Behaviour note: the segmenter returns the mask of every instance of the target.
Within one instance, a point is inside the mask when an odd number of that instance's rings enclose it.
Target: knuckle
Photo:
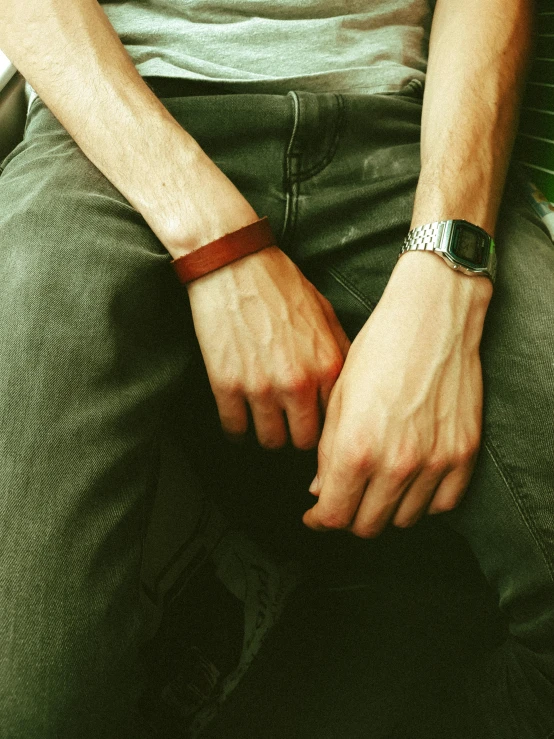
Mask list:
[[[419,457],[414,454],[405,454],[392,461],[385,465],[385,469],[389,478],[394,482],[400,484],[405,482],[416,474],[416,473],[421,467],[421,461]]]
[[[280,390],[283,394],[293,396],[303,394],[313,386],[314,382],[313,378],[306,372],[297,372],[285,374],[280,383]]]
[[[356,473],[368,472],[372,465],[372,458],[370,449],[368,449],[367,441],[357,436],[351,436],[346,438],[338,439],[335,442],[334,448],[336,448],[338,457],[341,459],[343,464]]]
[[[441,476],[449,467],[448,460],[443,455],[439,455],[430,458],[426,463],[426,471],[435,477]]]
[[[346,449],[338,450],[338,458],[342,459],[342,464],[352,473],[356,476],[360,476],[368,474],[371,466],[369,458],[363,454],[361,450],[354,450],[348,447]]]
[[[232,396],[238,395],[242,393],[244,389],[241,381],[238,377],[230,376],[220,380],[216,383],[216,387],[218,392],[223,395]]]
[[[478,444],[470,440],[462,444],[458,445],[452,456],[453,464],[458,467],[467,466],[471,464],[477,454],[478,448]]]
[[[249,397],[256,401],[266,401],[270,399],[272,395],[272,387],[269,381],[265,380],[259,380],[258,382],[251,384],[248,388],[247,393],[248,397]]]
[[[327,310],[334,310],[333,306],[330,300],[324,295],[321,292],[317,291],[317,295],[320,302],[324,305]]]
[[[324,381],[335,380],[339,375],[342,369],[344,362],[342,355],[337,355],[327,362],[323,366],[321,374],[321,379]]]
[[[329,529],[344,529],[350,522],[350,516],[346,512],[336,511],[324,511],[320,514],[319,519],[322,526]]]

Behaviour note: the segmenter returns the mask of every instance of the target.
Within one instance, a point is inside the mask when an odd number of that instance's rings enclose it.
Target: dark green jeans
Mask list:
[[[138,654],[142,631],[139,585],[143,533],[161,469],[159,440],[174,427],[198,424],[186,409],[200,398],[213,444],[228,453],[219,430],[194,331],[187,294],[173,274],[166,251],[141,217],[83,154],[39,98],[31,108],[24,140],[4,162],[0,183],[0,455],[0,735],[5,739],[55,739],[140,736],[140,720],[130,729],[143,681]],[[471,486],[460,508],[436,518],[438,526],[466,540],[508,622],[507,638],[486,652],[453,666],[441,699],[423,705],[411,733],[438,739],[547,739],[554,727],[554,246],[511,180],[504,199],[498,234],[499,274],[482,341],[485,399],[483,444]],[[281,247],[330,301],[347,333],[354,338],[381,296],[408,228],[419,169],[421,91],[413,84],[400,95],[379,95],[291,92],[286,95],[209,93],[163,98],[164,104],[244,194],[260,216],[267,215]],[[308,559],[324,537],[326,552],[345,537],[305,532],[298,518],[312,501],[306,488],[315,470],[316,451],[264,451],[251,444],[248,459],[252,475],[265,464],[277,478],[272,496],[222,489],[222,502],[256,535]],[[379,736],[369,716],[367,725],[340,738]],[[274,512],[275,528],[263,533],[268,510]]]

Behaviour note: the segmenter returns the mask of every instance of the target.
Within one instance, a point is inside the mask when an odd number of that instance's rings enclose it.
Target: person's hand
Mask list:
[[[279,448],[287,442],[285,415],[293,445],[300,449],[314,448],[319,438],[321,426],[320,412],[324,415],[331,390],[342,368],[350,343],[335,314],[331,304],[305,277],[292,260],[275,245],[249,255],[203,276],[187,285],[195,329],[224,432],[232,438],[239,438],[248,428],[247,403],[250,408],[258,441],[264,448]]]
[[[303,515],[304,524],[315,530],[346,529],[361,537],[376,537],[390,521],[401,528],[412,525],[424,514],[450,510],[460,501],[471,477],[480,441],[482,409],[482,379],[479,348],[485,314],[493,287],[486,277],[471,277],[454,272],[435,255],[416,253],[402,255],[377,307],[354,340],[341,373],[331,393],[318,450],[318,472],[310,489],[319,501]]]

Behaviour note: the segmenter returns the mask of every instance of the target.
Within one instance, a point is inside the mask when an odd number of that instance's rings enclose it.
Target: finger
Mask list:
[[[404,528],[414,525],[425,512],[436,491],[447,471],[426,471],[424,470],[404,492],[401,500],[397,508],[392,521],[393,525]]]
[[[316,295],[321,305],[330,328],[344,359],[347,356],[351,343],[338,318],[330,301],[316,289]]]
[[[326,461],[324,473],[320,483],[320,493],[317,503],[303,515],[303,521],[307,526],[315,530],[342,529],[347,528],[354,516],[367,485],[368,475],[368,470],[365,463],[360,463],[358,455],[345,450],[337,440],[336,434],[329,451],[325,451]]]
[[[239,440],[246,432],[248,428],[248,414],[244,394],[214,393],[216,403],[221,424],[223,431],[230,440]]]
[[[472,472],[472,468],[459,467],[447,474],[443,479],[437,489],[431,501],[427,510],[428,514],[434,514],[449,511],[456,507],[462,499],[466,491],[470,481]]]
[[[285,445],[287,441],[287,432],[284,417],[283,410],[278,404],[274,396],[268,395],[269,396],[259,397],[255,399],[249,398],[249,402],[256,434],[259,444],[263,447],[269,449],[279,448]]]
[[[331,395],[336,385],[336,379],[334,380],[328,380],[321,383],[319,390],[319,403],[325,423],[327,423],[328,414],[331,412],[329,408],[331,400]],[[337,413],[339,404],[335,403],[331,408],[331,410],[334,406],[335,413]]]
[[[337,389],[332,394],[329,401],[318,446],[318,461],[316,473],[312,485],[316,485],[315,489],[310,486],[310,493],[318,497],[321,483],[324,478],[330,457],[332,443],[335,435],[340,415],[341,403],[341,395],[337,385]]]
[[[305,450],[315,447],[318,441],[320,433],[320,416],[318,402],[317,387],[314,383],[310,383],[301,390],[290,394],[282,394],[280,397],[287,416],[288,425],[292,443],[295,447]]]
[[[367,479],[359,479],[355,482],[351,481],[345,483],[344,476],[334,470],[327,473],[325,480],[319,491],[317,503],[303,515],[303,523],[314,530],[323,531],[337,529],[346,529],[354,516],[367,484]]]
[[[372,538],[377,536],[381,533],[395,513],[405,492],[411,484],[415,475],[403,480],[398,479],[391,475],[381,473],[374,476],[369,482],[364,492],[363,497],[350,527],[350,531],[361,538]]]

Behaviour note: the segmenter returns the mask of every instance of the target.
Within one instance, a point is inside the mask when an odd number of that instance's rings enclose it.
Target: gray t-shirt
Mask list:
[[[118,2],[102,2],[103,8],[142,76],[163,76],[203,80],[214,80],[254,92],[284,93],[291,89],[325,91],[374,93],[399,91],[410,79],[424,80],[433,0],[218,0],[123,0]]]

